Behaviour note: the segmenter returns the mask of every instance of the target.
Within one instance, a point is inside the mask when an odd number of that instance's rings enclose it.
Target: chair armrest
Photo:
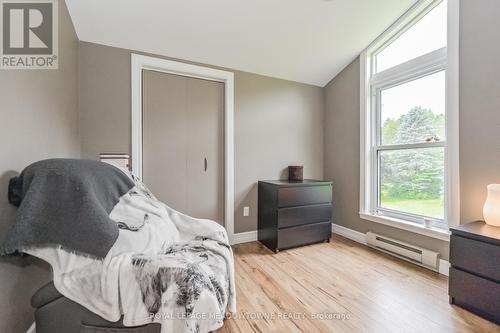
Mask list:
[[[59,298],[63,297],[63,295],[58,292],[53,283],[54,282],[49,282],[38,290],[32,297],[31,300],[31,304],[33,308],[39,308]]]

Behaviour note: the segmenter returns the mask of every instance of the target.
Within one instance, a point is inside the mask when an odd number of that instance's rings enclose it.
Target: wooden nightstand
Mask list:
[[[451,228],[450,251],[449,293],[451,304],[455,304],[494,322],[500,325],[500,228],[487,225],[482,220]]]

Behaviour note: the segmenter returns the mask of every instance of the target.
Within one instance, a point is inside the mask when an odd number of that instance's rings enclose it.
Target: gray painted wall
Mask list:
[[[500,79],[500,65],[498,61],[500,57],[500,47],[496,41],[500,38],[497,19],[500,15],[500,4],[497,0],[471,1],[462,0],[461,5],[460,30],[460,169],[461,191],[461,224],[482,218],[482,206],[485,200],[487,183],[500,183]],[[439,251],[446,260],[449,256],[449,243],[360,219],[358,214],[359,204],[359,58],[329,83],[325,89],[325,177],[334,180],[335,223],[364,233],[370,230],[378,232]]]
[[[500,14],[500,1],[494,0],[485,0],[479,1],[461,0],[460,43],[460,151],[461,195],[461,215],[462,223],[482,218],[482,207],[486,197],[486,185],[492,183],[500,183],[500,46],[498,42],[500,38],[499,18]]]
[[[283,171],[289,164],[304,164],[304,176],[311,178],[323,178],[323,129],[324,102],[323,89],[308,85],[237,71],[233,71],[235,76],[235,232],[242,232],[256,230],[257,222],[257,191],[256,182],[260,179],[277,179],[284,175]],[[100,152],[130,152],[130,88],[130,50],[116,48],[89,43],[81,42],[79,54],[80,96],[80,128],[82,157],[96,159]],[[243,217],[243,206],[250,206],[250,217]]]
[[[1,103],[0,114],[0,131],[2,140],[0,142],[0,193],[0,234],[3,235],[13,219],[15,209],[8,204],[6,194],[8,179],[16,174],[29,164],[38,160],[51,157],[79,157],[79,144],[77,110],[77,54],[78,42],[64,2],[59,2],[59,70],[0,70],[0,99]],[[28,258],[0,258],[0,332],[25,332],[34,320],[33,311],[30,305],[30,297],[36,290],[50,279],[50,272],[48,266],[40,261]]]

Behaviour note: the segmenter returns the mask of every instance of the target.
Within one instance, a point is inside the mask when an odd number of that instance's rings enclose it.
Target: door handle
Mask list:
[[[204,170],[206,173],[208,166],[208,164],[206,156],[204,159]]]

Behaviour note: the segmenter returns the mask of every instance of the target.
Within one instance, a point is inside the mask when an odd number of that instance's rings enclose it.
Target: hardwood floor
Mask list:
[[[500,332],[500,327],[449,303],[447,292],[447,277],[384,254],[339,236],[334,236],[331,242],[284,251],[275,254],[256,242],[234,246],[236,271],[238,318],[226,319],[224,327],[217,332],[395,332]]]

